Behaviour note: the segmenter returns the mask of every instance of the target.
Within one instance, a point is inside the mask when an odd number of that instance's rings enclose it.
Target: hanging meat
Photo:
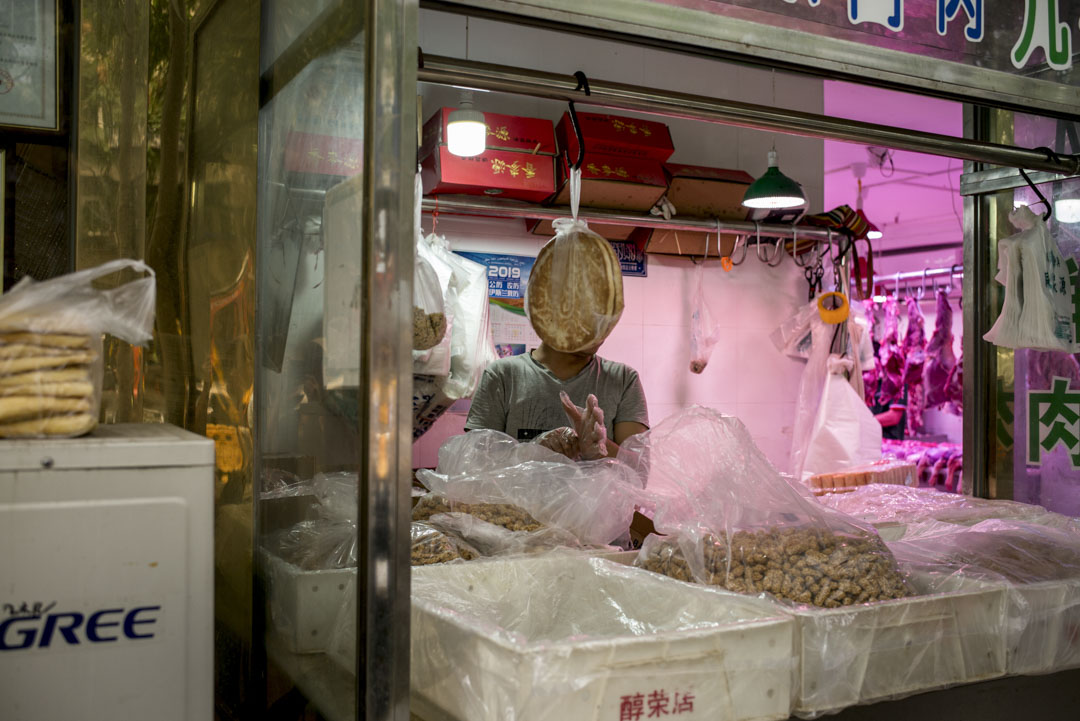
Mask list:
[[[872,407],[875,402],[875,397],[881,376],[881,367],[879,354],[875,353],[872,365],[863,371],[864,395],[867,405]],[[868,323],[868,334],[872,341],[876,339],[878,303],[871,299],[865,302],[865,310]]]
[[[908,394],[906,421],[908,435],[923,429],[923,413],[926,406],[923,380],[926,352],[925,320],[920,308],[918,299],[909,296],[906,301],[907,311],[907,326],[901,349],[904,360],[904,373],[903,382]]]
[[[890,404],[902,397],[904,382],[904,361],[899,344],[899,309],[895,297],[889,295],[884,303],[883,333],[878,356],[880,361],[881,369],[881,384],[878,402],[884,405]]]
[[[1061,377],[1069,380],[1069,390],[1080,390],[1080,365],[1075,356],[1067,352],[1051,351],[1028,350],[1028,387],[1033,390],[1047,390],[1051,389],[1054,377]]]
[[[948,400],[950,411],[957,415],[962,415],[963,409],[963,357],[961,356],[950,373],[946,384]]]
[[[948,384],[949,378],[957,362],[953,347],[954,340],[953,329],[953,312],[948,299],[948,293],[945,288],[937,291],[936,304],[936,317],[934,331],[926,350],[927,361],[924,370],[924,384],[927,408],[935,408],[949,402]]]

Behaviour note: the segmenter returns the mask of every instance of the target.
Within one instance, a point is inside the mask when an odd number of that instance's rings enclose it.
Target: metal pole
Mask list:
[[[624,110],[639,111],[668,117],[689,119],[810,137],[874,145],[996,165],[1072,175],[1080,173],[1080,155],[1049,156],[1041,151],[949,136],[708,97],[590,79],[590,96],[575,90],[576,81],[572,76],[436,56],[425,56],[417,78],[423,82],[523,95]]]
[[[812,239],[821,241],[838,240],[843,236],[834,230],[830,235],[827,229],[808,225],[760,224],[743,221],[717,221],[712,219],[678,218],[667,220],[660,216],[595,209],[581,208],[578,216],[589,221],[614,225],[655,228],[682,231],[701,231],[712,233],[719,231],[724,234],[754,236],[760,231],[761,236],[771,238],[792,238],[797,231],[799,239]],[[441,196],[437,200],[433,198],[424,198],[423,211],[444,213],[552,220],[569,216],[569,208],[514,205],[488,200]]]
[[[418,13],[416,0],[365,0],[363,34],[365,52],[363,210],[357,221],[362,231],[361,276],[358,280],[361,302],[359,417],[358,560],[356,616],[356,683],[357,717],[370,721],[409,721],[410,597],[409,531],[412,421],[411,337],[405,330],[411,323],[414,228],[413,188],[416,146],[416,64]]]

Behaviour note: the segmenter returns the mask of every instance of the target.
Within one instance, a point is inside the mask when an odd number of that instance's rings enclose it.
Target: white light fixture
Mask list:
[[[879,239],[883,237],[883,232],[875,228],[873,228],[867,232],[867,238],[871,240],[875,240]]]
[[[472,157],[483,153],[486,148],[486,135],[487,131],[483,113],[473,109],[472,91],[463,91],[461,96],[460,107],[450,113],[447,125],[447,146],[450,153],[463,157]]]
[[[1080,199],[1074,198],[1058,199],[1054,206],[1054,215],[1057,220],[1064,223],[1080,223]]]

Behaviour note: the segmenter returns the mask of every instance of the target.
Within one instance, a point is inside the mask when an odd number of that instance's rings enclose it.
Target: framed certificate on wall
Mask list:
[[[57,0],[3,0],[0,4],[0,127],[15,127],[42,130],[59,130],[58,93],[58,25]]]

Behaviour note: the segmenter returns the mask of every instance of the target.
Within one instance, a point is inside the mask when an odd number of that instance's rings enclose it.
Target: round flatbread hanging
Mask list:
[[[621,268],[617,256],[607,241],[591,231],[583,221],[561,219],[554,222],[556,234],[541,250],[531,271],[526,294],[526,312],[537,335],[552,349],[570,353],[594,349],[601,344],[615,327],[623,310],[623,294]]]

